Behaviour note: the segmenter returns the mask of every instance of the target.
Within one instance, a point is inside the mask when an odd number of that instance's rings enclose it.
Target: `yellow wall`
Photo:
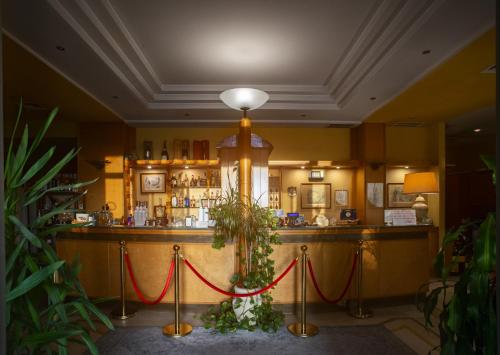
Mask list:
[[[269,160],[350,160],[350,130],[345,128],[293,128],[271,127],[254,127],[253,132],[268,140],[274,147]],[[143,142],[149,140],[153,141],[153,158],[160,159],[163,141],[167,140],[169,154],[173,155],[172,143],[174,139],[189,139],[192,148],[192,141],[206,139],[210,140],[210,159],[216,159],[217,155],[215,147],[223,138],[238,133],[238,126],[232,128],[137,128],[137,152],[139,157],[143,158]]]
[[[425,125],[427,126],[414,128],[404,127],[399,127],[387,126],[385,135],[386,137],[386,161],[390,163],[430,162],[436,164],[438,159],[437,145],[438,139],[436,125]]]

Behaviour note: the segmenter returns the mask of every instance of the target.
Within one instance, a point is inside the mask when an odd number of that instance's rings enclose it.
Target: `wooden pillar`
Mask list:
[[[245,116],[241,119],[240,124],[238,142],[240,155],[239,160],[239,192],[241,200],[247,204],[251,204],[251,168],[252,164],[251,157],[251,120]]]
[[[364,123],[359,126],[351,130],[351,151],[352,159],[359,160],[361,164],[355,175],[355,191],[357,212],[362,224],[371,225],[369,224],[384,225],[384,207],[377,207],[369,202],[367,192],[367,183],[383,183],[383,188],[382,201],[385,201],[385,178],[386,174],[385,167],[385,124],[381,123]]]
[[[240,124],[238,140],[239,152],[239,193],[241,201],[248,206],[250,206],[252,193],[251,186],[252,169],[251,148],[251,123],[250,119],[246,117],[246,111],[244,111],[244,117],[241,119]],[[238,247],[236,251],[235,261],[236,259],[238,267],[238,272],[242,277],[246,276],[248,271],[247,266],[248,260],[246,260],[247,248],[245,236],[239,236]]]
[[[446,214],[445,212],[446,184],[445,180],[446,176],[446,144],[445,146],[446,138],[446,127],[445,122],[438,122],[438,167],[439,189],[439,244],[440,246],[444,237],[446,229],[445,218]]]

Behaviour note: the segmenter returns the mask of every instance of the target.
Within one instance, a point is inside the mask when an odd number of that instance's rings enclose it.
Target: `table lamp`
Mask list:
[[[432,222],[427,216],[428,206],[422,194],[438,193],[438,186],[435,173],[431,172],[421,172],[417,173],[410,173],[405,175],[404,180],[403,193],[408,194],[418,194],[412,207],[416,212],[417,224],[427,224]]]

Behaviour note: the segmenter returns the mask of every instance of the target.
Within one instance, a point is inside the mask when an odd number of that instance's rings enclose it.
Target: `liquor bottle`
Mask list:
[[[175,175],[176,174],[172,174],[171,182],[171,186],[174,187],[178,186],[177,185],[177,179]]]
[[[150,141],[144,141],[144,159],[149,160],[153,159],[152,158],[152,142]]]
[[[204,208],[202,207],[201,198],[199,202],[198,215],[198,219],[200,222],[204,222],[205,221],[204,218],[205,214],[204,213]]]
[[[203,187],[207,186],[207,174],[205,171],[204,174],[203,178],[199,178],[201,179],[200,184],[200,186],[204,186]]]
[[[189,208],[190,206],[190,200],[188,195],[186,193],[186,196],[184,198],[184,207]]]
[[[169,160],[169,156],[167,148],[167,144],[166,139],[163,144],[163,148],[161,154],[161,160]]]
[[[171,204],[173,208],[176,208],[177,206],[177,198],[175,192],[174,192],[171,199]]]
[[[190,186],[192,187],[196,186],[196,181],[194,177],[194,174],[192,174],[192,177],[190,182]]]
[[[195,195],[192,195],[190,201],[190,207],[196,207],[196,202],[194,196]]]

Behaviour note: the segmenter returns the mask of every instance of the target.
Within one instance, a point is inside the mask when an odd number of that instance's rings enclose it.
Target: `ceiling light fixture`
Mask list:
[[[336,169],[340,169],[340,166],[336,166]]]
[[[188,169],[189,169],[189,166],[186,166],[183,168]]]
[[[242,110],[244,113],[244,117],[246,117],[246,112],[252,110],[256,109],[260,107],[266,103],[269,99],[269,95],[265,92],[257,89],[249,88],[233,88],[235,89],[230,89],[223,92],[219,95],[220,98],[227,106],[236,110]]]
[[[301,169],[305,169],[305,166],[301,166]]]
[[[426,55],[431,53],[431,50],[424,50],[424,52],[423,50],[421,54],[423,55]]]
[[[406,166],[403,168],[408,169],[409,169],[409,166]]]
[[[475,133],[479,133],[481,130],[481,128],[477,128],[473,130]]]

